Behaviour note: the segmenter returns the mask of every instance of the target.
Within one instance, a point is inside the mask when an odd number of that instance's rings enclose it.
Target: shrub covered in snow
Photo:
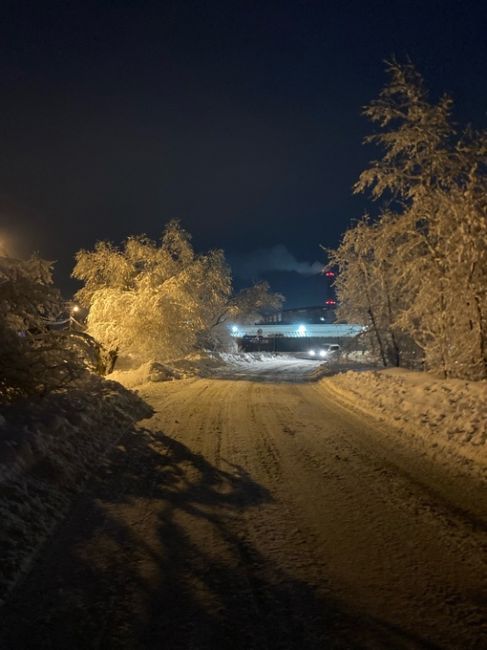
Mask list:
[[[25,261],[0,256],[0,404],[30,395],[42,395],[65,385],[82,374],[90,366],[94,368],[97,362],[98,350],[94,341],[83,333],[66,330],[53,330],[49,324],[63,312],[63,304],[59,293],[52,285],[51,262],[35,257]]]
[[[12,584],[69,505],[71,498],[80,488],[95,463],[108,447],[139,419],[150,415],[151,411],[137,396],[116,383],[104,381],[92,371],[99,370],[101,356],[98,344],[88,335],[83,332],[61,327],[64,304],[58,291],[53,287],[50,262],[34,257],[26,261],[0,257],[0,521],[0,597]]]
[[[20,573],[27,567],[29,560],[49,534],[55,524],[66,512],[74,495],[80,490],[84,482],[109,448],[140,419],[151,415],[152,411],[137,395],[114,382],[104,380],[93,374],[86,374],[65,388],[56,390],[42,399],[18,400],[14,403],[3,406],[0,418],[0,519],[2,523],[0,530],[0,598],[14,583]]]

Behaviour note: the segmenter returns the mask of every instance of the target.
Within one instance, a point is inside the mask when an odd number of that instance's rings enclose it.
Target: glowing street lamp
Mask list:
[[[76,304],[72,304],[70,308],[69,317],[69,327],[70,329],[75,325],[79,326],[81,324],[76,320],[76,316],[80,313],[80,307]]]

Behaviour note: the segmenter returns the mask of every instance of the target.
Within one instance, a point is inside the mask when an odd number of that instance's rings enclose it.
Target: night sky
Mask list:
[[[457,120],[487,127],[487,3],[479,1],[286,1],[272,2],[114,1],[42,1],[2,0],[0,14],[0,234],[9,253],[21,256],[37,250],[45,257],[58,260],[56,279],[67,295],[76,285],[68,279],[75,251],[103,238],[118,242],[130,234],[145,232],[156,239],[169,219],[178,217],[192,234],[196,249],[224,248],[242,282],[266,276],[287,297],[289,306],[321,303],[324,295],[323,277],[305,274],[315,261],[324,261],[320,245],[335,246],[347,225],[370,205],[363,197],[354,197],[350,188],[375,152],[360,143],[371,127],[360,114],[362,106],[375,97],[386,81],[383,59],[410,57],[425,77],[434,99],[445,90],[454,96]],[[262,262],[268,252],[271,261],[283,254],[295,271],[282,271]]]

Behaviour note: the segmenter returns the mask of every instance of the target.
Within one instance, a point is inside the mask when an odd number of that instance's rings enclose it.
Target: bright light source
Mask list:
[[[298,329],[297,327],[297,332],[299,336],[305,336],[306,332],[306,328],[305,325],[299,325]]]
[[[328,353],[324,350],[320,350],[319,354],[321,358],[322,357],[325,357],[327,354]]]
[[[232,331],[233,333],[237,333],[238,331],[238,327],[235,325],[232,326]]]
[[[74,313],[78,313],[80,311],[80,307],[78,305],[74,305],[71,310],[73,314]]]
[[[311,356],[315,356],[315,351],[313,350],[309,350],[309,355]]]

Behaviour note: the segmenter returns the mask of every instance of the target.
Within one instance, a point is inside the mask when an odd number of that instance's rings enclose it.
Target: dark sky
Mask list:
[[[487,83],[487,2],[462,0],[380,2],[371,0],[247,2],[145,1],[2,0],[0,12],[0,234],[13,254],[27,254],[33,250],[58,261],[57,281],[67,291],[75,286],[67,280],[76,250],[104,237],[117,242],[130,234],[144,232],[156,238],[169,218],[180,218],[200,250],[222,246],[232,260],[281,244],[301,263],[324,259],[318,245],[335,246],[347,225],[364,211],[367,202],[351,193],[352,184],[374,153],[360,144],[370,127],[359,111],[385,85],[384,59],[410,57],[425,77],[434,97],[446,90],[455,97],[457,119],[486,127]],[[321,278],[292,272],[269,273],[275,288],[287,294],[289,306],[322,302]]]

